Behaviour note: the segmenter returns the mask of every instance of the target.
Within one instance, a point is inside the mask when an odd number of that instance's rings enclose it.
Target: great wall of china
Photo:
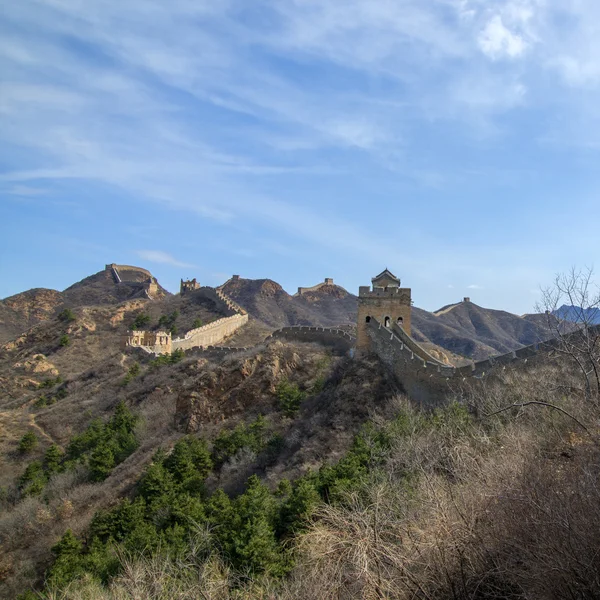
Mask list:
[[[357,338],[341,328],[309,326],[290,326],[273,331],[262,343],[276,339],[305,342],[314,342],[330,346],[340,353],[349,354],[373,352],[382,360],[409,397],[423,405],[432,406],[444,401],[450,391],[467,380],[476,382],[505,369],[509,365],[524,365],[533,358],[557,352],[562,342],[556,338],[541,341],[508,353],[460,367],[441,362],[432,356],[410,336],[410,289],[399,287],[399,281],[387,271],[373,279],[373,292],[367,287],[360,287]],[[255,347],[215,346],[248,322],[248,314],[219,288],[197,287],[193,290],[214,300],[228,316],[188,332],[184,337],[171,340],[170,335],[165,332],[130,332],[126,346],[137,347],[154,354],[167,353],[177,349],[214,358],[250,351]],[[142,337],[148,335],[149,344],[132,341],[134,336]],[[328,284],[327,279],[325,284],[303,289],[310,290]],[[153,343],[160,338],[164,340],[160,343]],[[182,281],[182,293],[186,283]]]
[[[158,291],[158,285],[156,280],[148,270],[138,267],[127,265],[118,265],[113,263],[105,265],[105,269],[112,277],[116,284],[126,285],[133,288],[138,288],[144,291],[145,296],[150,299],[154,297]]]
[[[127,332],[122,342],[123,347],[136,347],[151,354],[170,354],[174,351],[179,350],[185,351],[197,348],[211,347],[227,338],[248,322],[248,313],[230,298],[219,288],[213,288],[206,286],[200,286],[195,279],[190,281],[181,281],[180,293],[184,294],[192,292],[213,301],[225,316],[212,322],[189,331],[182,337],[172,338],[171,332],[163,331],[145,331],[137,330]]]

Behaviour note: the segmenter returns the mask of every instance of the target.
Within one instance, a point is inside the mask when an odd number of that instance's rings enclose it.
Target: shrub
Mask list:
[[[193,323],[192,326],[193,329],[199,328],[203,326],[203,322],[202,319],[198,318],[196,318]]]
[[[59,341],[59,345],[62,347],[65,347],[71,344],[70,339],[68,335],[67,334],[63,334],[65,335],[62,335]]]
[[[213,502],[209,510],[209,520],[218,525],[216,535],[221,545],[234,566],[240,570],[256,574],[263,573],[279,575],[284,573],[284,560],[275,533],[275,525],[278,513],[278,507],[276,499],[254,474],[249,480],[246,491],[232,502],[227,502],[222,495],[218,498],[219,502]]]
[[[324,388],[325,384],[325,377],[323,376],[319,376],[315,381],[313,385],[310,390],[311,394],[317,394],[321,392]]]
[[[99,444],[93,451],[90,456],[89,461],[90,473],[92,481],[103,481],[110,474],[116,463],[114,454],[110,442],[105,444]]]
[[[72,310],[68,308],[65,308],[64,310],[59,313],[58,318],[60,321],[67,323],[72,322],[76,320],[76,317]]]
[[[245,449],[258,453],[265,448],[268,442],[266,428],[266,420],[261,414],[256,420],[249,425],[242,423],[237,426],[232,430],[222,430],[214,441],[212,455],[215,463],[220,465],[239,451]]]
[[[83,572],[83,567],[81,559],[82,544],[74,535],[69,528],[59,542],[54,546],[51,549],[55,559],[48,577],[48,582],[52,585],[58,587],[63,587],[77,576]]]
[[[141,371],[141,367],[140,367],[139,363],[135,362],[129,369],[124,379],[123,380],[122,385],[127,385],[131,380],[139,375]]]
[[[163,315],[159,318],[158,325],[161,329],[162,328],[169,330],[173,328],[177,319],[180,313],[177,309],[168,315]]]
[[[31,431],[30,431],[23,435],[18,444],[18,449],[19,453],[24,454],[30,453],[38,444],[38,439],[36,435]]]
[[[134,321],[132,325],[132,329],[134,330],[138,329],[142,329],[148,325],[151,321],[151,317],[144,313],[138,313],[136,316]]]
[[[299,389],[298,385],[284,380],[278,384],[276,391],[279,407],[287,417],[292,417],[298,413],[301,402],[306,398],[306,393]]]
[[[62,461],[64,457],[64,454],[56,444],[54,444],[49,447],[44,456],[43,467],[46,472],[51,474],[59,471],[61,466]]]
[[[150,368],[153,369],[157,368],[161,366],[175,364],[182,360],[185,355],[184,351],[179,348],[173,351],[171,355],[163,354],[154,359],[150,363]]]
[[[18,486],[23,496],[28,496],[39,495],[43,490],[47,481],[47,477],[43,469],[42,463],[38,461],[34,461],[28,465],[23,474],[19,479]]]
[[[107,477],[113,468],[133,452],[137,446],[137,442],[134,431],[138,418],[130,412],[123,402],[119,402],[115,410],[115,414],[106,424],[98,419],[94,420],[82,434],[73,437],[67,447],[65,461],[69,463],[80,462],[89,465],[91,478],[95,481],[100,481]]]
[[[41,388],[51,388],[63,382],[63,378],[59,375],[55,378],[47,378],[40,383],[39,386]]]
[[[45,395],[40,395],[38,399],[34,402],[34,407],[39,408],[41,408],[47,406],[48,402],[48,400]]]

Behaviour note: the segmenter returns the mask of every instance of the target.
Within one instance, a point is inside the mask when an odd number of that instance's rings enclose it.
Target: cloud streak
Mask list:
[[[592,149],[600,137],[600,106],[600,43],[594,30],[600,11],[592,0],[561,6],[539,0],[431,0],[355,0],[258,2],[186,0],[84,3],[80,0],[31,0],[7,4],[5,24],[0,26],[0,115],[3,119],[0,179],[12,193],[74,189],[83,199],[91,189],[115,191],[128,202],[161,208],[162,214],[183,213],[205,234],[216,228],[227,242],[251,230],[237,252],[247,256],[283,244],[287,256],[313,252],[371,264],[384,259],[414,268],[435,264],[450,246],[459,263],[473,256],[471,247],[456,240],[464,211],[477,227],[486,220],[474,200],[457,207],[450,218],[443,209],[450,195],[479,181],[488,187],[505,185],[511,163],[498,154],[505,143],[528,144],[532,153],[554,139]],[[191,266],[159,250],[142,250],[141,259],[176,267]],[[485,260],[474,257],[471,268],[485,270]],[[428,248],[418,258],[405,248]],[[488,164],[479,165],[479,155],[488,153]],[[538,131],[519,133],[533,122]],[[530,176],[518,173],[514,187]],[[415,208],[419,197],[427,210]],[[289,251],[294,242],[302,251]]]
[[[153,263],[179,267],[191,268],[195,265],[184,262],[178,260],[168,253],[160,250],[137,250],[136,253],[141,259]]]

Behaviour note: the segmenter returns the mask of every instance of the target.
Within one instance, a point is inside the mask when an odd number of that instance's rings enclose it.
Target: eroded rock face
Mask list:
[[[220,422],[238,412],[242,412],[252,406],[273,405],[277,386],[281,381],[287,380],[295,382],[300,386],[308,389],[314,382],[322,370],[320,366],[328,355],[326,349],[318,347],[300,353],[290,346],[276,341],[250,357],[240,359],[235,357],[211,369],[207,369],[207,360],[199,360],[191,369],[202,373],[192,387],[180,391],[176,404],[175,422],[178,427],[188,432],[198,431],[204,422]]]
[[[59,373],[58,369],[42,354],[35,354],[30,358],[23,361],[14,363],[13,368],[18,369],[22,369],[27,372],[34,373],[42,373],[51,376],[57,376]]]
[[[141,299],[126,302],[117,307],[114,312],[110,319],[110,324],[114,327],[124,321],[125,317],[129,315],[134,311],[142,310],[147,302]]]

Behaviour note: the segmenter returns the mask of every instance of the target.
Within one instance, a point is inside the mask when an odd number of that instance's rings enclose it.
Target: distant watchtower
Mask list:
[[[183,295],[188,292],[193,291],[201,287],[199,282],[195,278],[191,280],[185,280],[181,279],[180,288],[180,294]]]
[[[371,345],[368,330],[369,323],[374,319],[384,326],[390,328],[395,324],[403,329],[409,336],[411,332],[411,288],[400,288],[401,281],[386,268],[384,271],[372,279],[372,289],[368,286],[360,286],[358,304],[357,341],[356,346],[357,350],[369,350]]]

